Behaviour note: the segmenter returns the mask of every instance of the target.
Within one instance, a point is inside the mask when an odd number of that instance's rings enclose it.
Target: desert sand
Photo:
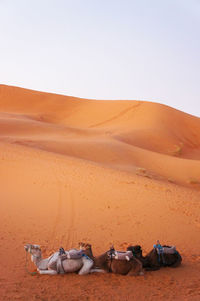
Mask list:
[[[0,234],[0,253],[1,263],[0,292],[1,300],[109,300],[200,300],[200,147],[200,119],[164,105],[142,101],[98,101],[34,91],[0,84],[0,193],[1,205]],[[50,276],[37,274],[32,276],[26,272],[24,244],[33,243],[41,245],[44,256],[48,256],[62,246],[66,249],[78,246],[78,241],[91,242],[95,256],[105,251],[114,243],[115,249],[124,250],[130,244],[140,244],[146,254],[151,249],[158,238],[163,244],[176,245],[183,258],[182,265],[177,269],[167,268],[152,272],[146,272],[144,276],[136,277],[106,274],[95,274],[84,276],[73,274]],[[35,272],[35,267],[28,257],[28,269]]]

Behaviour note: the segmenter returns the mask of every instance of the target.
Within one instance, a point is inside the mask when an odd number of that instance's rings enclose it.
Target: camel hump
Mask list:
[[[125,260],[129,261],[133,256],[132,251],[121,252],[119,251],[115,251],[114,254],[114,259],[119,260]]]

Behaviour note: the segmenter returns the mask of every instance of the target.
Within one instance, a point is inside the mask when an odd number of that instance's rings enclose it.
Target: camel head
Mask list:
[[[129,246],[127,247],[127,251],[132,251],[133,255],[136,256],[142,256],[142,249],[140,245],[137,245],[133,246]]]
[[[40,257],[41,255],[41,249],[39,245],[33,244],[35,245],[30,244],[26,244],[24,247],[25,251],[28,252],[35,257]]]

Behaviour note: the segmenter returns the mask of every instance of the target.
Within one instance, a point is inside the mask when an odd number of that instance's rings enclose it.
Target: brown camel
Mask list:
[[[169,253],[160,254],[160,256],[155,248],[153,249],[145,256],[142,255],[142,250],[141,246],[137,245],[135,246],[129,246],[127,249],[128,251],[132,251],[133,255],[138,259],[140,260],[145,270],[157,270],[164,266],[173,267],[177,267],[181,264],[182,258],[178,251],[174,251],[173,255]],[[172,247],[164,245],[163,248],[169,249],[173,248]]]
[[[117,274],[135,276],[140,275],[144,275],[142,264],[137,258],[133,257],[129,260],[119,260],[112,258],[112,253],[114,249],[110,249],[110,250],[97,257],[93,256],[92,248],[90,244],[80,243],[80,248],[83,249],[85,254],[91,258],[94,262],[93,268],[97,269],[98,268],[105,271],[106,272],[111,272]]]

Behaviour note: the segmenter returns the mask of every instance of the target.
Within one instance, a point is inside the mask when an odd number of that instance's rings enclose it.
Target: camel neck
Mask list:
[[[85,253],[85,254],[92,259],[94,259],[93,253],[91,248],[89,248],[83,252]]]
[[[106,262],[107,253],[105,253],[99,256],[94,258],[95,265],[101,268],[103,266],[107,263]]]
[[[31,256],[32,263],[33,261],[34,263],[38,268],[39,266],[39,265],[42,260],[42,256],[41,255],[37,257],[32,255]]]

